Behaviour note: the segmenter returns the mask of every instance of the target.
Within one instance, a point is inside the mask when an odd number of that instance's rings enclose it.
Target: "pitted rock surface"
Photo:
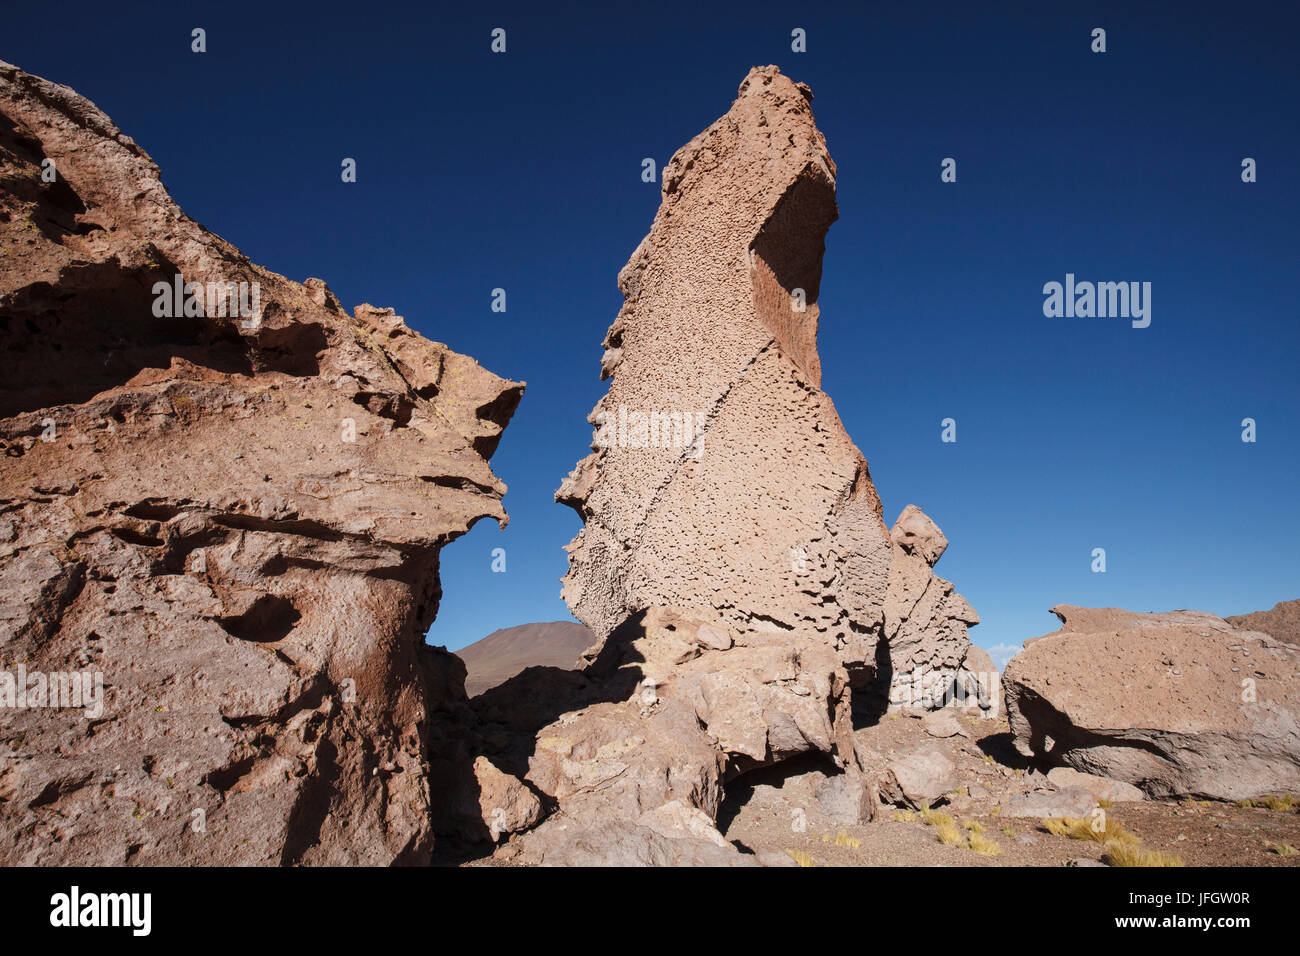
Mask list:
[[[487,464],[524,388],[411,331],[392,310],[360,306],[349,316],[320,279],[298,284],[258,266],[185,215],[169,196],[150,157],[84,96],[0,63],[0,337],[11,360],[0,393],[0,666],[9,675],[26,674],[99,674],[104,686],[101,710],[6,706],[0,733],[0,861],[9,864],[378,864],[428,861],[432,844],[426,732],[434,687],[454,694],[443,658],[421,646],[439,603],[438,551],[482,517],[504,522],[503,485]],[[157,292],[177,278],[201,292],[169,318]],[[245,283],[238,308],[209,308],[208,288]],[[50,159],[58,179],[41,180]]]

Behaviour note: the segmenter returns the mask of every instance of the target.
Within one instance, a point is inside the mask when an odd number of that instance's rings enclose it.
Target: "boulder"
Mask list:
[[[1025,794],[1013,794],[1006,800],[1001,816],[1015,818],[1054,818],[1059,817],[1086,818],[1099,804],[1092,794],[1080,787],[1069,787],[1061,790],[1032,792]]]
[[[921,720],[922,728],[929,736],[942,739],[957,736],[970,736],[962,727],[951,709],[943,709],[927,713]]]
[[[968,712],[978,713],[982,716],[992,718],[999,716],[1001,709],[1001,675],[987,651],[977,645],[971,644],[956,680],[958,690],[957,701]]]
[[[1192,611],[1151,614],[1063,606],[1053,609],[1063,623],[1061,631],[1025,642],[1025,650],[1010,661],[1002,682],[1016,748],[1045,762],[1121,781],[1155,797],[1191,796],[1236,800],[1263,794],[1300,791],[1300,648],[1258,632],[1239,630],[1215,615]]]
[[[1114,803],[1143,801],[1146,795],[1138,788],[1126,783],[1105,777],[1082,773],[1069,767],[1054,767],[1047,774],[1048,780],[1055,786],[1061,789],[1078,788],[1088,791],[1096,800]]]
[[[518,842],[513,859],[518,864],[540,866],[620,867],[706,866],[712,867],[764,865],[753,854],[744,854],[724,840],[721,846],[708,835],[700,836],[685,831],[675,835],[664,832],[666,828],[660,820],[652,819],[654,825],[602,815],[589,818],[554,815]]]
[[[952,760],[937,750],[923,749],[895,758],[889,763],[880,783],[881,797],[889,802],[917,807],[926,807],[953,791],[957,784],[956,768]]]
[[[541,803],[537,796],[516,778],[498,769],[488,758],[480,756],[474,761],[473,768],[478,788],[478,808],[484,825],[488,827],[490,838],[494,841],[504,835],[525,830],[537,823],[543,815]]]
[[[816,799],[821,810],[833,821],[840,824],[853,825],[869,822],[874,814],[875,795],[858,775],[838,774],[827,778],[816,790]]]

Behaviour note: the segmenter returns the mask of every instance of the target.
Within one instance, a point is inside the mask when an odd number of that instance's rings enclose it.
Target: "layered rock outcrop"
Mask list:
[[[1151,614],[1109,609],[1086,609],[1063,605],[1052,609],[1063,622],[1060,631],[1025,642],[1025,650],[1012,658],[1003,676],[1006,705],[1017,747],[1025,755],[1130,784],[1155,797],[1187,795],[1232,800],[1300,789],[1300,648],[1255,631],[1238,629],[1210,613],[1187,611]]]
[[[360,306],[349,316],[320,279],[298,284],[260,267],[180,212],[150,157],[90,102],[72,91],[0,63],[0,335],[11,364],[0,388],[0,861],[7,864],[384,864],[428,861],[432,843],[427,745],[429,713],[456,690],[446,656],[422,649],[422,637],[439,606],[438,550],[483,517],[505,522],[502,484],[487,464],[524,388],[409,330],[391,310]],[[527,819],[526,799],[510,808]]]

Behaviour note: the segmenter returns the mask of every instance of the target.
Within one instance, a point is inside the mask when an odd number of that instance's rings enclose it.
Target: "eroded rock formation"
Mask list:
[[[948,543],[934,523],[910,505],[890,533],[864,458],[847,435],[829,397],[822,391],[816,341],[824,235],[837,217],[834,165],[813,119],[808,88],[767,67],[750,71],[728,113],[676,153],[663,170],[663,201],[652,227],[618,277],[625,304],[606,335],[602,374],[612,382],[590,417],[597,430],[592,454],[578,464],[556,495],[580,513],[585,526],[572,543],[563,594],[574,614],[602,638],[637,613],[656,606],[693,611],[736,629],[782,635],[795,644],[834,648],[858,685],[919,668],[956,670],[970,645],[965,626],[979,620],[967,603],[930,570]]]
[[[1003,678],[1006,705],[1017,748],[1025,755],[1128,783],[1155,797],[1188,795],[1233,800],[1300,789],[1300,648],[1255,631],[1238,629],[1212,614],[1187,610],[1158,614],[1062,606],[1051,609],[1063,621],[1060,631],[1025,642],[1025,649],[1010,660]]]
[[[813,121],[808,88],[765,66],[749,72],[730,111],[678,152],[663,169],[663,200],[652,228],[618,278],[626,303],[607,334],[601,374],[612,383],[590,418],[596,432],[593,449],[556,492],[585,522],[572,544],[563,594],[571,609],[598,636],[582,672],[566,676],[534,668],[476,699],[475,711],[502,744],[488,755],[543,794],[552,815],[510,848],[521,863],[587,863],[600,845],[625,862],[751,863],[714,828],[727,783],[744,773],[803,755],[824,755],[834,775],[826,785],[839,815],[868,820],[879,802],[854,753],[851,685],[874,690],[881,706],[896,672],[934,671],[922,705],[952,683],[970,645],[965,626],[978,620],[968,604],[930,570],[948,544],[934,522],[910,505],[890,532],[863,456],[851,442],[821,385],[816,337],[823,237],[836,216],[834,164]],[[506,704],[506,695],[547,702],[525,718]]]
[[[524,388],[409,330],[393,311],[360,306],[349,316],[320,279],[299,284],[261,268],[183,214],[169,196],[150,157],[86,98],[0,63],[0,332],[8,361],[0,401],[0,669],[0,855],[8,863],[413,863],[429,859],[432,841],[426,746],[429,715],[462,690],[451,657],[422,649],[422,637],[438,608],[438,550],[483,517],[507,520],[488,459]],[[98,706],[49,707],[57,674],[100,675],[103,695]],[[529,820],[530,801],[515,794],[511,820]],[[479,769],[493,787],[503,783],[488,766]],[[238,306],[221,296],[234,283]],[[34,673],[47,681],[37,701]]]

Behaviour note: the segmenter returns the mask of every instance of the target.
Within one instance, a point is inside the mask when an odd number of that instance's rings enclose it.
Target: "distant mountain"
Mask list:
[[[455,652],[467,665],[466,691],[471,697],[502,683],[529,666],[537,665],[576,669],[579,656],[594,642],[594,634],[583,625],[575,622],[558,621],[542,623],[529,623],[498,630],[478,641]]]
[[[1226,618],[1234,627],[1264,632],[1279,640],[1290,643],[1300,644],[1300,599],[1290,601],[1280,602],[1270,610],[1254,612]]]

